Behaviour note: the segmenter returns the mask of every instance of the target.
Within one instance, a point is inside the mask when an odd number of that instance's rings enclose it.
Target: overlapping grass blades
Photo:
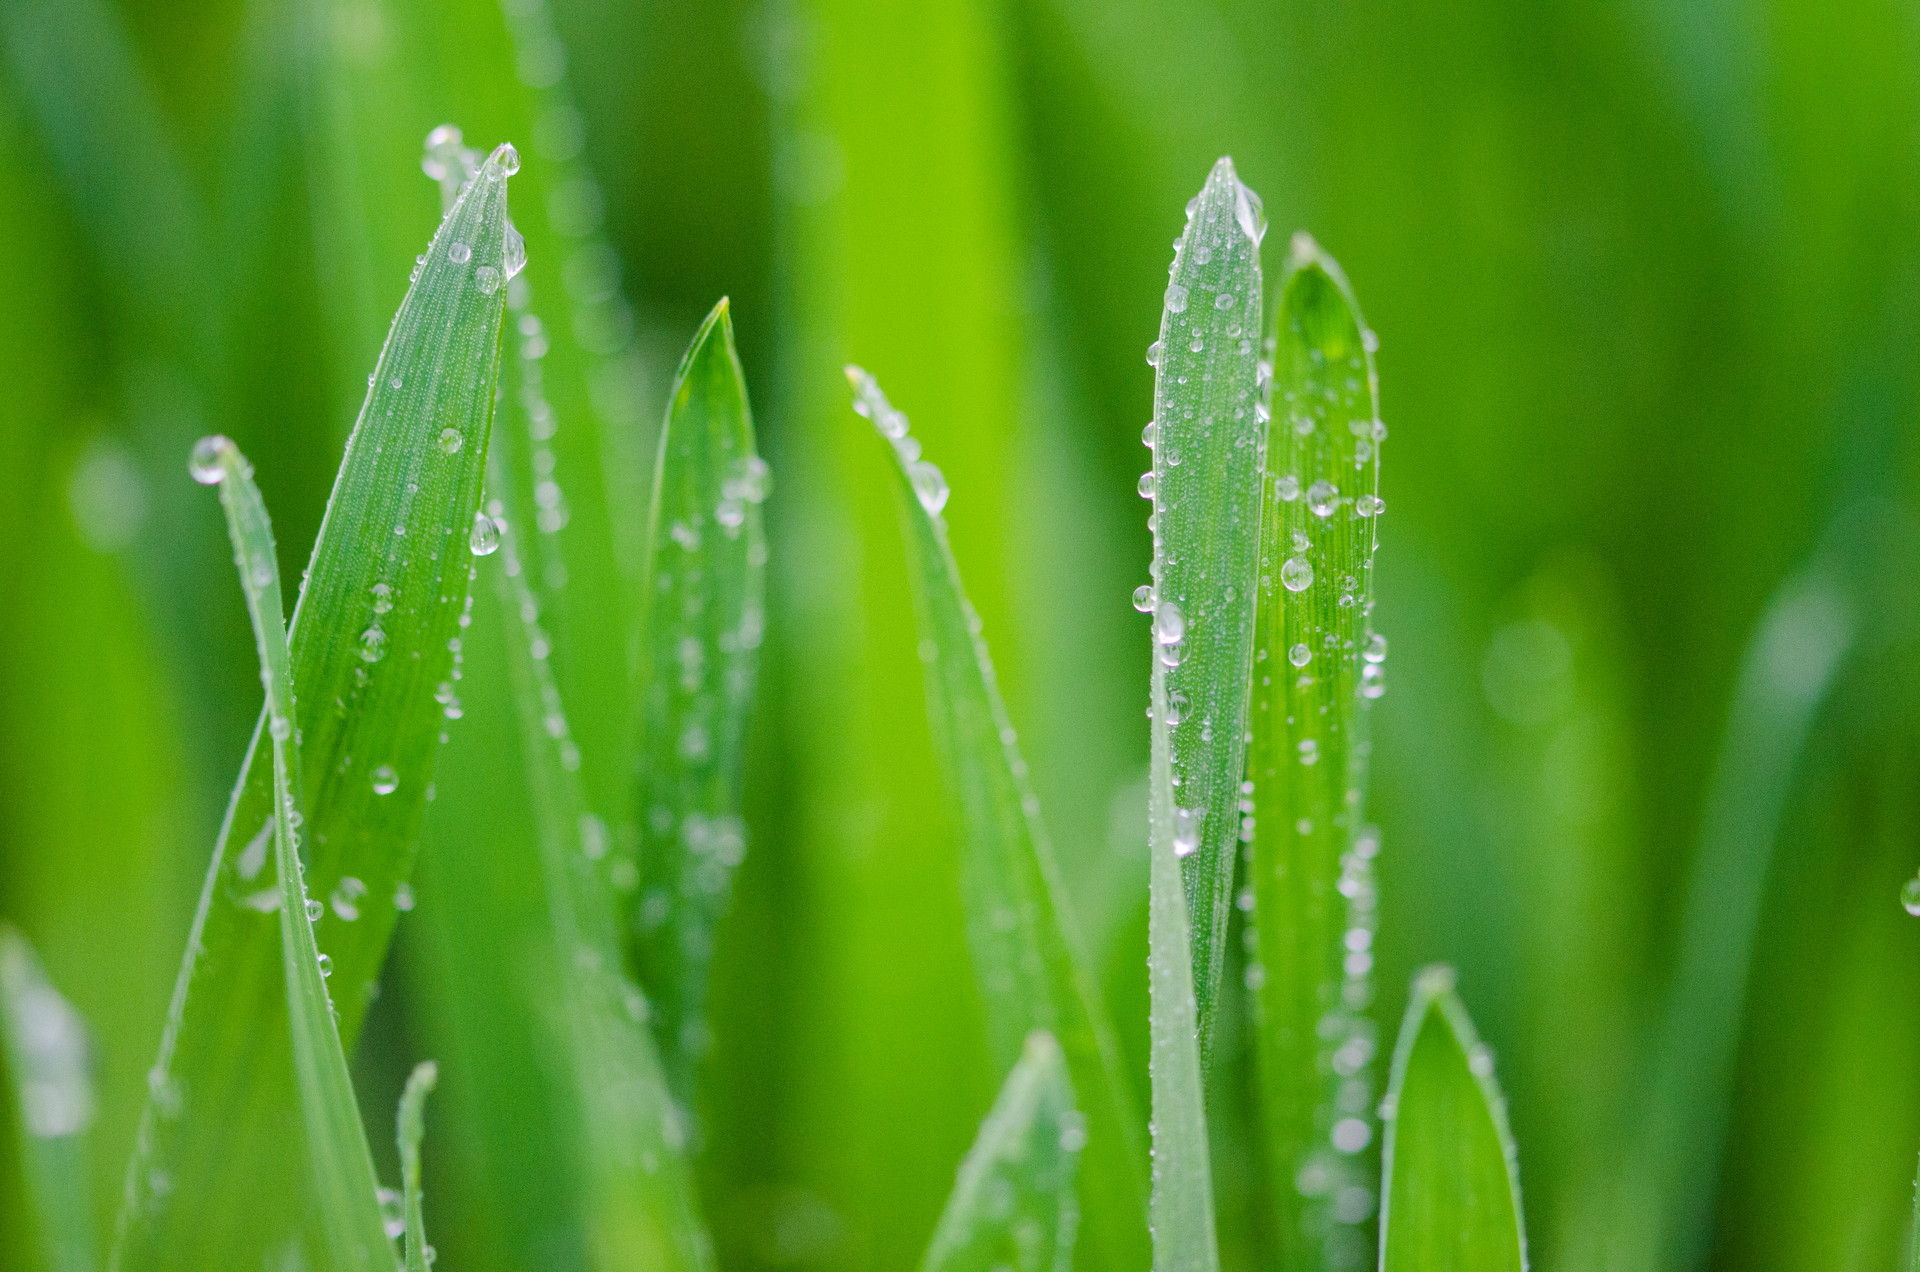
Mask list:
[[[562,1084],[571,1107],[568,1142],[585,1194],[577,1204],[594,1267],[685,1271],[710,1268],[713,1256],[682,1151],[688,1139],[687,1119],[671,1100],[648,1027],[647,999],[627,977],[621,927],[605,862],[609,849],[607,827],[589,808],[579,773],[582,763],[550,661],[553,646],[528,579],[525,526],[535,524],[537,477],[525,439],[506,430],[489,466],[488,530],[498,536],[499,561],[486,620],[505,628],[508,666],[546,904],[557,1002],[546,1020],[554,1055],[567,1066]]]
[[[1369,333],[1341,269],[1302,233],[1292,243],[1269,341],[1269,401],[1248,764],[1252,790],[1242,837],[1251,844],[1249,889],[1256,943],[1250,943],[1248,984],[1253,996],[1266,1158],[1284,1266],[1301,1270],[1327,1266],[1329,1241],[1358,1242],[1353,1227],[1370,1219],[1373,1022],[1367,1017],[1375,898],[1372,864],[1379,837],[1362,829],[1367,768],[1366,705],[1381,690],[1384,644],[1371,630],[1373,550],[1377,541],[1379,454],[1382,437]]]
[[[27,1246],[36,1247],[48,1272],[93,1272],[97,1265],[88,1173],[87,1132],[94,1116],[94,1096],[89,1073],[88,1041],[82,1020],[48,980],[27,940],[10,926],[0,925],[0,1060],[9,1082],[0,1099],[13,1106],[13,1124],[19,1128],[22,1173],[37,1229]]]
[[[278,884],[278,916],[288,1020],[310,1174],[307,1180],[316,1199],[326,1265],[355,1272],[385,1272],[393,1257],[377,1203],[378,1186],[326,983],[332,961],[318,950],[313,928],[325,908],[308,899],[295,831],[301,824],[299,732],[276,556],[270,521],[246,460],[230,440],[216,436],[201,440],[192,456],[193,474],[200,482],[218,485],[258,651],[272,761],[271,837]]]
[[[1061,1047],[1049,1032],[1037,1030],[1029,1034],[965,1160],[922,1264],[922,1272],[1070,1272],[1080,1214],[1075,1188],[1076,1166],[1088,1138]]]
[[[855,408],[888,444],[919,623],[931,730],[964,826],[959,869],[969,938],[995,1061],[1009,1067],[1032,1050],[1032,1030],[1048,1030],[1071,1073],[1086,1114],[1088,1243],[1100,1266],[1127,1266],[1146,1257],[1143,1184],[1134,1097],[1125,1079],[1111,1025],[1085,963],[1069,904],[975,611],[967,598],[941,513],[950,494],[945,476],[922,454],[905,415],[893,407],[870,374],[849,366]]]
[[[1396,1046],[1389,1083],[1380,1228],[1381,1272],[1525,1272],[1526,1259],[1516,1155],[1490,1053],[1480,1041],[1456,993],[1451,969],[1433,966],[1418,974]]]
[[[352,1045],[393,927],[429,786],[442,712],[433,695],[453,670],[452,641],[467,605],[471,535],[492,418],[505,278],[512,272],[505,186],[518,158],[503,145],[441,223],[392,325],[336,482],[290,629],[292,677],[308,703],[301,740],[309,892],[327,907],[315,935],[333,962],[332,988],[342,1041]],[[277,1121],[294,1102],[276,922],[279,892],[261,877],[272,827],[271,742],[263,713],[209,868],[127,1179],[115,1265],[126,1270],[253,1264],[288,1237],[297,1160]],[[259,1205],[230,1204],[241,1183]]]
[[[642,626],[638,897],[628,919],[642,981],[649,993],[654,1033],[675,1099],[691,1110],[696,1069],[708,1046],[707,982],[715,931],[747,843],[740,802],[745,732],[763,635],[766,547],[760,506],[771,489],[768,467],[756,452],[743,372],[735,348],[728,302],[722,299],[698,330],[673,382],[655,470]],[[635,877],[630,856],[623,861],[627,881]]]
[[[1260,530],[1259,461],[1263,439],[1257,383],[1262,301],[1258,252],[1266,226],[1259,198],[1240,182],[1230,160],[1222,157],[1193,201],[1170,270],[1159,336],[1148,355],[1157,370],[1151,433],[1155,459],[1140,492],[1153,500],[1154,553],[1151,584],[1138,601],[1153,617],[1153,741],[1156,770],[1164,754],[1169,780],[1154,779],[1151,794],[1154,841],[1179,855],[1191,922],[1192,966],[1203,1068],[1210,1054],[1239,837],[1254,599],[1252,586]]]
[[[425,1239],[423,1196],[421,1185],[421,1146],[425,1130],[425,1100],[438,1081],[437,1063],[423,1060],[412,1070],[405,1085],[396,1118],[396,1141],[401,1167],[403,1216],[405,1244],[404,1263],[405,1272],[426,1272],[432,1257]]]

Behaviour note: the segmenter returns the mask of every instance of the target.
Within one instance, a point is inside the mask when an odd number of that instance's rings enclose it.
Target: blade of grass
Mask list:
[[[9,1102],[16,1104],[21,1163],[43,1266],[51,1272],[91,1272],[96,1267],[94,1225],[88,1178],[87,1132],[94,1115],[94,1094],[88,1071],[88,1042],[83,1021],[48,980],[27,940],[10,926],[0,925],[0,1058],[10,1079]]]
[[[312,927],[324,909],[308,898],[294,831],[301,822],[300,762],[296,711],[276,555],[270,521],[245,459],[229,439],[212,435],[195,446],[192,463],[195,480],[218,485],[258,650],[272,758],[273,798],[271,829],[279,888],[279,930],[293,1061],[299,1090],[313,1195],[317,1197],[323,1235],[332,1266],[366,1272],[384,1272],[393,1258],[377,1202],[378,1187],[325,980],[332,961],[320,953]]]
[[[434,1061],[422,1061],[410,1072],[397,1112],[396,1139],[401,1165],[405,1236],[405,1272],[425,1272],[432,1261],[431,1248],[425,1242],[421,1172],[421,1144],[424,1137],[424,1120],[426,1098],[438,1082],[438,1068]]]
[[[328,506],[291,626],[292,676],[312,705],[301,737],[310,893],[328,900],[319,939],[331,958],[341,1040],[351,1046],[394,924],[430,782],[442,714],[432,688],[450,677],[471,569],[469,540],[492,419],[506,249],[506,179],[518,160],[503,146],[443,222],[395,319]],[[277,1119],[292,1102],[275,910],[279,894],[259,883],[272,824],[271,743],[262,715],[209,868],[129,1170],[114,1266],[126,1269],[251,1265],[287,1235],[294,1162]],[[260,1204],[233,1204],[242,1192]]]
[[[1384,644],[1371,634],[1373,552],[1377,542],[1379,447],[1377,388],[1367,329],[1342,271],[1305,233],[1292,241],[1269,342],[1271,362],[1248,767],[1252,788],[1241,836],[1249,845],[1253,920],[1248,979],[1255,1006],[1265,1148],[1283,1267],[1305,1270],[1331,1265],[1330,1243],[1355,1244],[1350,1228],[1371,1218],[1373,1208],[1365,1150],[1372,1146],[1370,1063],[1376,1044],[1368,1007],[1376,893],[1372,870],[1378,835],[1362,832],[1367,765],[1366,706],[1380,692]]]
[[[1380,1220],[1381,1272],[1522,1272],[1527,1267],[1515,1148],[1489,1050],[1481,1043],[1455,990],[1452,971],[1433,966],[1418,974],[1395,1049],[1385,1106],[1386,1128]]]
[[[628,920],[641,978],[650,995],[653,1029],[673,1096],[691,1117],[696,1070],[708,1047],[707,994],[714,934],[745,848],[741,787],[747,712],[753,696],[764,623],[766,546],[760,505],[770,490],[768,467],[756,452],[744,376],[734,344],[728,301],[722,299],[698,330],[674,380],[655,468],[642,638],[639,862],[640,897]],[[634,878],[631,856],[615,864],[615,883]]]
[[[1084,1120],[1076,1108],[1066,1059],[1055,1037],[1042,1029],[1029,1034],[965,1160],[921,1266],[923,1272],[1070,1272],[1079,1217],[1074,1181],[1080,1153],[1088,1138]]]
[[[603,863],[608,850],[605,824],[589,812],[579,773],[581,761],[549,659],[550,645],[522,556],[522,519],[534,503],[535,470],[515,438],[505,435],[490,464],[489,487],[500,496],[487,505],[501,553],[489,619],[507,627],[508,659],[556,964],[561,970],[562,1001],[554,1015],[556,1049],[568,1065],[576,1119],[570,1149],[579,1154],[587,1198],[582,1207],[594,1266],[607,1269],[710,1269],[712,1245],[700,1218],[684,1154],[688,1125],[672,1101],[647,1027],[648,1001],[626,977],[619,920]]]
[[[960,870],[968,932],[996,1061],[1011,1066],[1037,1028],[1054,1033],[1087,1108],[1089,1247],[1099,1266],[1135,1266],[1146,1256],[1144,1187],[1135,1108],[1107,1012],[1088,971],[1080,937],[975,612],[966,595],[941,512],[949,493],[945,478],[908,433],[906,416],[894,409],[870,374],[849,366],[856,410],[888,441],[920,627],[930,724],[965,829]]]
[[[1154,824],[1180,858],[1188,905],[1202,1072],[1210,1058],[1240,824],[1238,805],[1244,763],[1256,561],[1260,530],[1257,353],[1261,332],[1261,290],[1258,249],[1266,225],[1258,198],[1238,180],[1229,158],[1220,159],[1188,209],[1188,221],[1176,246],[1159,334],[1148,356],[1157,369],[1152,427],[1154,461],[1140,488],[1154,503],[1152,583],[1136,601],[1153,615],[1154,755],[1166,751],[1170,783],[1154,785]]]

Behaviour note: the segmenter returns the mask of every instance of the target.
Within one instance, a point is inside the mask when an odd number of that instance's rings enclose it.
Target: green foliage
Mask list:
[[[401,1163],[402,1197],[405,1245],[404,1262],[405,1272],[424,1272],[430,1261],[425,1235],[421,1170],[421,1146],[425,1131],[425,1102],[439,1079],[436,1062],[425,1061],[415,1066],[408,1078],[396,1115],[396,1139]]]
[[[1084,1120],[1074,1104],[1074,1090],[1062,1051],[1052,1035],[1040,1029],[1030,1034],[965,1159],[921,1267],[924,1272],[986,1272],[1004,1267],[1019,1272],[1069,1272],[1080,1215],[1074,1185],[1080,1153],[1088,1139]]]
[[[20,1158],[35,1229],[28,1240],[50,1272],[89,1272],[97,1266],[87,1171],[87,1131],[94,1117],[95,1099],[88,1068],[88,1045],[84,1025],[72,1007],[48,981],[32,949],[16,930],[0,925],[0,1055],[8,1081],[2,1099],[13,1110]]]
[[[1527,1265],[1516,1154],[1490,1051],[1482,1044],[1454,990],[1452,970],[1436,966],[1423,971],[1416,980],[1394,1054],[1388,1088],[1380,1227],[1382,1272],[1524,1272]]]

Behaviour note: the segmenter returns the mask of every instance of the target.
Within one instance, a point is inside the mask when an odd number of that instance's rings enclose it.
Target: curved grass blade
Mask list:
[[[1456,993],[1451,969],[1433,966],[1418,974],[1394,1054],[1386,1105],[1387,1121],[1380,1220],[1381,1272],[1523,1272],[1527,1265],[1515,1149],[1489,1051],[1480,1041]]]
[[[642,981],[649,992],[653,1030],[672,1092],[684,1111],[692,1108],[696,1070],[708,1047],[707,986],[714,934],[746,846],[740,803],[745,734],[763,632],[766,549],[760,505],[769,493],[769,468],[756,452],[744,378],[734,343],[728,302],[723,298],[698,330],[674,380],[655,470],[642,640],[639,864],[640,898],[628,921]]]
[[[561,997],[553,1012],[555,1053],[566,1062],[575,1115],[573,1144],[580,1157],[589,1248],[594,1268],[682,1272],[712,1268],[713,1257],[683,1153],[687,1139],[686,1121],[671,1099],[647,1026],[648,1002],[626,976],[619,920],[604,865],[608,850],[606,826],[588,808],[579,773],[581,761],[549,659],[551,641],[542,626],[542,611],[527,581],[519,527],[524,510],[532,506],[533,470],[510,439],[490,462],[490,489],[501,495],[487,507],[501,558],[494,591],[495,618],[507,628],[508,660]]]
[[[48,980],[27,940],[10,926],[0,925],[0,1056],[11,1079],[9,1097],[16,1106],[21,1133],[21,1164],[43,1264],[51,1272],[91,1272],[96,1267],[94,1225],[88,1180],[87,1134],[95,1109],[85,1024]]]
[[[1380,691],[1385,642],[1371,632],[1373,552],[1377,541],[1380,426],[1369,333],[1342,271],[1303,233],[1293,239],[1269,343],[1271,363],[1248,768],[1252,789],[1241,837],[1249,843],[1254,935],[1248,981],[1254,1000],[1265,1145],[1283,1266],[1304,1271],[1329,1265],[1328,1241],[1352,1243],[1350,1228],[1372,1217],[1371,1176],[1364,1150],[1372,1144],[1370,1062],[1377,1044],[1368,1006],[1376,891],[1371,870],[1378,834],[1362,829],[1367,767],[1366,706]]]
[[[433,1259],[425,1239],[421,1182],[421,1144],[424,1137],[424,1109],[427,1096],[437,1084],[438,1068],[434,1061],[423,1061],[414,1067],[406,1083],[397,1113],[396,1141],[401,1165],[405,1236],[405,1272],[425,1272]]]
[[[1083,1119],[1077,1110],[1066,1059],[1055,1037],[1041,1029],[1029,1034],[964,1162],[922,1264],[922,1272],[1070,1272],[1080,1211],[1074,1187],[1080,1151],[1089,1139]]]
[[[962,817],[961,882],[969,937],[996,1063],[1011,1067],[1038,1028],[1056,1035],[1087,1111],[1088,1246],[1100,1266],[1137,1266],[1146,1257],[1145,1194],[1135,1108],[1106,1009],[1089,974],[1072,913],[973,607],[968,601],[941,513],[949,493],[945,478],[908,434],[906,416],[894,409],[870,374],[849,366],[856,408],[890,444],[921,632],[930,725]]]
[[[1193,202],[1171,268],[1160,332],[1148,358],[1157,367],[1152,428],[1155,461],[1140,490],[1154,501],[1152,585],[1140,600],[1153,614],[1154,747],[1168,751],[1171,786],[1154,785],[1155,827],[1167,834],[1180,858],[1189,910],[1202,1072],[1208,1063],[1222,969],[1239,827],[1259,529],[1259,456],[1262,439],[1256,383],[1262,294],[1257,250],[1266,225],[1258,198],[1238,180],[1229,158],[1220,159]]]
[[[385,1272],[393,1259],[377,1201],[378,1187],[326,984],[332,961],[320,953],[312,929],[323,908],[309,900],[294,834],[301,820],[298,786],[301,776],[295,704],[276,556],[270,522],[246,460],[228,438],[204,438],[195,449],[192,468],[197,481],[218,484],[258,650],[272,758],[273,794],[271,832],[279,889],[278,909],[286,1001],[311,1177],[330,1265],[359,1272]]]
[[[316,937],[331,958],[340,1037],[352,1045],[395,922],[429,785],[442,720],[434,689],[452,674],[471,570],[469,542],[491,425],[508,254],[506,177],[518,165],[510,147],[501,147],[443,221],[390,330],[325,515],[290,630],[292,676],[308,703],[301,739],[309,892],[327,903]],[[303,1169],[278,1120],[294,1102],[276,921],[280,893],[261,877],[272,835],[271,741],[262,715],[209,867],[130,1168],[113,1266],[127,1270],[258,1265],[264,1250],[279,1248],[294,1227],[292,1200]]]

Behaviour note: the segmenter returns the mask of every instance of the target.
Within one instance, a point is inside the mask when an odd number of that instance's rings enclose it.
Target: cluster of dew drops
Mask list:
[[[944,474],[936,465],[922,458],[920,441],[910,435],[908,415],[893,407],[873,376],[857,366],[848,365],[846,373],[854,394],[853,405],[855,412],[872,421],[877,431],[892,444],[904,466],[917,499],[929,515],[939,516],[949,499],[950,489]]]

